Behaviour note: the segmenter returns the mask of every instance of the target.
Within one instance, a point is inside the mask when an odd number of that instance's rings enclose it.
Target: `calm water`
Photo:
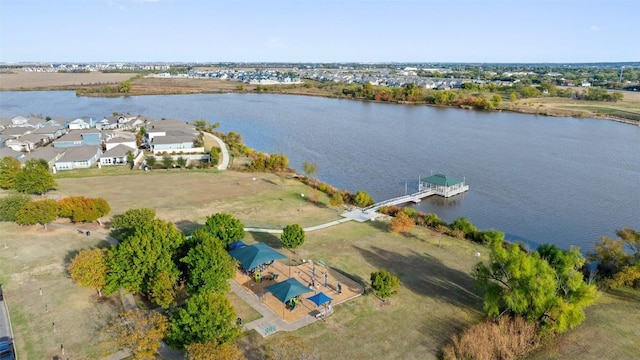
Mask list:
[[[90,116],[97,120],[116,112],[126,112],[158,118],[173,118],[188,121],[203,119],[221,124],[220,131],[239,131],[248,146],[271,153],[284,153],[291,159],[291,166],[300,171],[303,161],[319,163],[318,178],[340,188],[352,191],[366,189],[377,201],[417,190],[417,177],[439,172],[466,179],[471,191],[454,199],[430,198],[417,205],[418,210],[436,213],[447,222],[464,215],[481,229],[496,228],[506,232],[509,239],[521,239],[537,243],[553,243],[565,248],[576,244],[586,252],[601,235],[615,236],[615,230],[624,226],[640,229],[640,127],[590,119],[556,118],[506,113],[489,113],[418,106],[406,106],[298,96],[240,94],[152,96],[120,98],[77,98],[73,92],[0,92],[0,117],[37,114],[54,117]]]

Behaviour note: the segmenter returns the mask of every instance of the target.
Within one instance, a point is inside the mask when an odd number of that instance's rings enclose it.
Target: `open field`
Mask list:
[[[398,275],[402,284],[399,294],[385,304],[370,293],[335,306],[335,313],[324,322],[318,321],[293,333],[310,346],[317,349],[324,359],[350,358],[355,359],[383,358],[394,359],[437,359],[439,349],[455,332],[483,318],[481,295],[474,287],[470,272],[477,259],[474,254],[480,252],[480,261],[489,259],[486,248],[469,242],[450,238],[423,228],[416,228],[405,236],[389,233],[387,221],[363,223],[350,222],[307,234],[305,244],[294,252],[279,249],[297,263],[303,259],[322,260],[330,267],[364,285],[369,284],[369,273],[382,268]],[[116,296],[99,302],[93,291],[77,287],[65,276],[64,265],[76,250],[102,244],[73,230],[55,228],[45,231],[39,226],[21,227],[8,223],[0,223],[0,277],[10,308],[21,359],[51,358],[58,354],[61,343],[73,359],[94,359],[100,354],[97,336],[99,327],[120,310],[120,299]],[[338,219],[338,211],[327,204],[328,200],[322,195],[318,204],[311,203],[300,193],[309,194],[311,189],[291,179],[283,181],[274,174],[175,170],[127,171],[127,175],[57,178],[59,189],[45,196],[55,198],[71,195],[80,195],[105,198],[112,207],[111,217],[134,207],[155,207],[159,218],[173,221],[183,230],[190,231],[202,224],[207,216],[216,212],[227,212],[242,220],[246,226],[276,228],[293,223],[310,226]],[[536,354],[535,359],[572,357],[585,352],[596,358],[632,358],[638,343],[639,299],[623,295],[616,296],[605,295],[588,312],[587,321],[575,331],[564,335],[545,352]],[[252,331],[238,341],[253,359],[264,359],[265,349],[275,340],[287,334],[279,333],[264,339]],[[261,316],[237,297],[229,295],[246,323]],[[279,248],[279,236],[263,233],[247,233],[246,242],[261,241]],[[89,224],[91,232],[108,232],[96,224]],[[52,322],[56,322],[56,334],[52,329]]]
[[[97,72],[87,73],[44,73],[32,72],[16,71],[11,73],[5,72],[0,72],[0,90],[41,90],[54,89],[58,87],[77,85],[102,84],[112,84],[131,79],[136,74],[110,73],[101,73]]]

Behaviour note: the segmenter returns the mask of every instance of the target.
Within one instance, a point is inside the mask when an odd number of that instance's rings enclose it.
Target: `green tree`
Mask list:
[[[212,147],[210,151],[210,160],[212,165],[218,165],[221,151],[221,149],[217,147]]]
[[[157,159],[156,157],[151,155],[152,156],[148,156],[145,158],[146,166],[149,166],[147,167],[152,168],[156,165],[157,161]]]
[[[22,168],[20,162],[16,158],[10,157],[4,157],[0,162],[0,188],[9,189],[13,187],[16,176],[21,172]]]
[[[245,235],[243,222],[226,213],[217,213],[208,217],[203,227],[204,230],[211,234],[214,238],[219,239],[225,248],[231,243],[242,240]]]
[[[132,87],[132,83],[129,81],[122,81],[124,82],[120,82],[118,88],[118,92],[124,93],[128,93],[131,91]]]
[[[165,169],[168,169],[172,167],[174,163],[174,161],[172,157],[168,155],[164,155],[162,158],[162,164]]]
[[[179,261],[187,265],[187,276],[188,280],[187,289],[191,294],[202,292],[213,292],[224,293],[229,290],[229,280],[232,278],[235,271],[235,263],[229,255],[221,242],[208,232],[201,228],[194,232],[189,242],[191,246],[186,256]]]
[[[135,164],[134,162],[135,158],[135,157],[132,151],[127,151],[127,162],[130,166],[130,169],[134,169],[133,168]]]
[[[141,127],[136,133],[136,146],[138,147],[142,146],[144,137],[147,133],[146,129],[143,127]]]
[[[300,225],[296,224],[286,225],[283,231],[281,237],[281,242],[283,247],[290,249],[296,249],[304,243],[305,238],[305,234],[303,229]]]
[[[359,207],[366,207],[374,204],[374,200],[372,198],[366,191],[361,190],[356,193],[356,194],[353,200],[355,205]]]
[[[204,292],[193,295],[185,302],[184,306],[176,311],[172,317],[170,331],[168,338],[173,346],[179,348],[183,348],[189,344],[213,341],[219,344],[229,343],[236,339],[240,334],[240,330],[236,323],[236,316],[235,311],[228,298],[223,294],[211,292]]]
[[[58,205],[56,201],[52,199],[46,199],[38,201],[30,202],[23,206],[16,214],[16,223],[20,225],[31,225],[40,224],[44,226],[45,230],[47,229],[47,224],[53,221],[57,218],[58,210]]]
[[[386,299],[392,295],[397,294],[400,286],[400,282],[398,278],[386,270],[381,269],[380,271],[372,272],[370,277],[371,285],[376,295],[381,298]]]
[[[616,287],[621,286],[640,287],[640,232],[627,227],[615,231],[619,238],[615,239],[608,237],[601,237],[595,245],[595,252],[588,255],[591,262],[597,263],[599,273],[603,278],[607,279],[606,285]]]
[[[159,219],[154,219],[150,223],[140,224],[130,233],[119,242],[117,246],[110,249],[107,258],[108,271],[107,276],[107,283],[104,293],[111,294],[123,287],[132,292],[143,292],[150,295],[158,294],[159,286],[167,284],[156,277],[164,272],[168,274],[170,278],[177,279],[180,272],[172,259],[185,238],[172,222],[166,222]],[[170,291],[166,285],[164,291]],[[168,298],[163,292],[163,299]]]
[[[187,159],[182,156],[179,156],[176,161],[176,164],[181,168],[185,168],[187,163]]]
[[[492,246],[489,264],[477,263],[474,273],[474,278],[479,287],[485,291],[484,300],[484,307],[490,316],[497,317],[506,313],[522,316],[531,322],[539,323],[545,331],[562,332],[579,325],[585,319],[584,308],[595,301],[597,294],[594,286],[586,284],[579,269],[585,261],[576,248],[563,254],[552,248],[541,248],[541,252],[527,253],[516,244],[505,245],[501,242],[495,242]]]
[[[474,238],[478,230],[466,217],[461,217],[454,220],[455,221],[449,225],[452,230],[459,230],[463,232],[467,238]]]
[[[106,273],[107,269],[106,264],[106,259],[107,249],[98,249],[86,249],[82,250],[73,258],[69,267],[69,271],[72,281],[73,281],[81,286],[94,289],[97,291],[99,296],[102,296],[102,290],[106,283]]]
[[[140,208],[138,209],[129,209],[123,214],[115,216],[111,225],[114,230],[112,233],[113,236],[121,240],[133,235],[138,228],[149,228],[156,216],[155,210],[150,208]]]
[[[130,350],[134,360],[144,360],[155,359],[155,356],[161,344],[161,340],[165,337],[169,328],[169,322],[165,316],[156,311],[134,310],[120,313],[114,321],[103,328],[102,332],[106,338],[104,345],[110,350],[117,349],[126,349]]]
[[[16,221],[16,215],[19,210],[27,204],[31,202],[32,200],[30,196],[25,194],[15,193],[10,194],[0,198],[0,221]]]
[[[330,205],[333,206],[340,206],[344,204],[344,200],[342,195],[340,192],[336,191],[331,197],[330,201]]]
[[[52,189],[57,185],[53,176],[49,171],[47,163],[40,160],[33,159],[27,161],[23,169],[16,176],[14,180],[14,189],[20,192],[35,194],[43,194]]]
[[[158,268],[164,269],[169,268],[169,270],[160,270],[150,278],[149,292],[153,301],[161,307],[165,309],[176,305],[176,294],[178,290],[177,288],[179,277],[179,272],[172,266],[159,266]]]
[[[319,169],[319,165],[315,163],[311,162],[308,162],[304,161],[302,165],[303,171],[307,177],[313,179],[312,184],[315,188],[316,181],[316,177],[315,176]]]

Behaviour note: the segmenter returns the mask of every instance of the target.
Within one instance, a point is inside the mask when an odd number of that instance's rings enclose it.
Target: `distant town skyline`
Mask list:
[[[284,62],[307,63],[321,62],[480,63],[579,63],[640,61],[640,28],[637,24],[640,4],[637,0],[592,1],[588,0],[455,0],[449,1],[421,0],[274,0],[255,1],[236,0],[0,0],[0,62]]]

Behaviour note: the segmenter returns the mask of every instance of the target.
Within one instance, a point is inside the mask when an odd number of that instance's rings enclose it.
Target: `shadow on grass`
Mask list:
[[[399,254],[374,246],[369,249],[355,247],[369,263],[377,268],[387,270],[399,277],[402,286],[416,293],[434,298],[453,305],[478,309],[482,303],[482,298],[480,293],[474,286],[472,277],[468,274],[446,266],[438,259],[428,254],[421,254],[414,251],[408,255]]]
[[[264,243],[275,249],[283,249],[282,244],[280,238],[277,234],[266,233],[254,232],[256,233],[252,233],[252,236],[256,241]]]
[[[203,226],[202,225],[202,224],[192,221],[188,220],[180,220],[174,223],[177,228],[182,232],[185,234],[190,234],[194,231]]]
[[[265,345],[265,340],[258,334],[256,330],[251,330],[243,336],[236,340],[237,345],[242,351],[247,359],[268,359],[268,351]]]

